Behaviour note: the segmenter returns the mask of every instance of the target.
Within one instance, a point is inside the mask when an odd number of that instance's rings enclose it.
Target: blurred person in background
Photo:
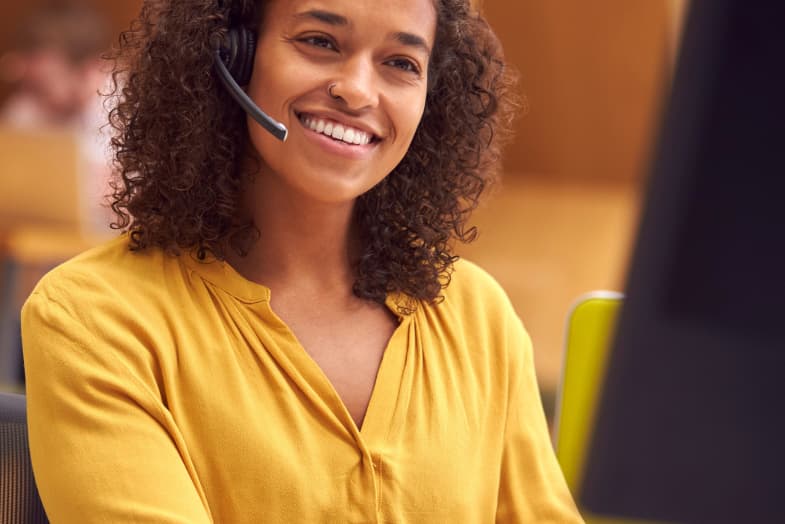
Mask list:
[[[12,49],[0,57],[0,78],[11,87],[11,92],[0,109],[0,125],[26,132],[64,131],[73,133],[78,143],[82,162],[84,199],[89,229],[107,229],[109,213],[99,205],[107,193],[110,170],[109,135],[102,129],[108,119],[100,92],[108,86],[108,69],[101,55],[109,47],[109,23],[92,8],[80,4],[60,3],[39,8],[19,25]]]

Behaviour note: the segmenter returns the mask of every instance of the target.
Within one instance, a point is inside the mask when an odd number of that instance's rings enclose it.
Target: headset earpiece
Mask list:
[[[247,86],[250,81],[253,66],[256,47],[256,37],[254,32],[244,27],[239,26],[230,28],[225,39],[219,43],[213,45],[213,56],[216,73],[232,98],[255,120],[264,128],[281,141],[285,141],[288,135],[288,131],[285,125],[273,119],[257,106],[244,90],[242,86]]]
[[[242,26],[230,28],[225,39],[219,50],[222,61],[235,80],[240,86],[244,86],[249,83],[253,67],[256,44],[256,38],[253,31]]]

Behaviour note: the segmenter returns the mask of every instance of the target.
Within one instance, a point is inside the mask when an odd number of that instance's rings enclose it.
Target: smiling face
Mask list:
[[[247,91],[259,106],[290,129],[287,141],[282,144],[249,118],[248,125],[251,142],[263,160],[259,181],[270,194],[290,192],[321,202],[351,202],[374,186],[393,170],[406,153],[422,116],[426,98],[428,62],[436,28],[436,14],[431,0],[273,0],[267,7],[259,33],[253,73]]]

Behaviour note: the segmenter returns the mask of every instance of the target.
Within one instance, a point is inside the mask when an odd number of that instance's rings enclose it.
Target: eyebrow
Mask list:
[[[295,15],[295,19],[314,19],[333,26],[345,26],[349,25],[349,20],[345,17],[338,14],[327,11],[319,10],[309,10]]]
[[[327,24],[333,26],[349,26],[349,19],[333,12],[316,9],[295,14],[294,18],[298,20],[309,19],[313,19]],[[398,32],[393,35],[393,39],[396,40],[403,45],[418,48],[430,56],[431,50],[424,38],[415,34],[407,32]]]
[[[431,50],[427,43],[425,39],[415,34],[410,33],[406,32],[398,32],[393,35],[394,38],[402,44],[408,46],[414,47],[420,49],[430,56]]]

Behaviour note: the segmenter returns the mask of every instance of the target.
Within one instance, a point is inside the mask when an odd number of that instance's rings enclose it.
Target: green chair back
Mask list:
[[[582,296],[576,301],[567,318],[564,361],[560,386],[557,399],[554,434],[558,459],[571,492],[577,497],[580,492],[595,415],[604,380],[607,360],[617,317],[623,302],[623,295],[617,292],[597,291]],[[594,515],[581,508],[581,512],[587,524],[654,524],[648,521],[625,519],[607,516]]]

